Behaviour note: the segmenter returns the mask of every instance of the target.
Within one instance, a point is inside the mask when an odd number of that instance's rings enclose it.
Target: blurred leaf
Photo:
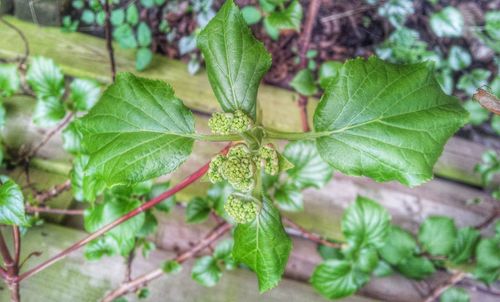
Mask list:
[[[438,12],[432,14],[430,18],[430,25],[435,34],[439,37],[460,37],[463,32],[464,22],[463,17],[460,11],[452,6],[449,6]]]
[[[155,0],[140,0],[141,4],[146,8],[152,8],[155,4]]]
[[[384,260],[393,265],[396,265],[404,261],[413,255],[417,248],[417,244],[413,236],[413,235],[397,226],[394,225],[390,227],[387,239],[385,243],[379,250],[380,255]]]
[[[150,64],[152,60],[153,56],[153,54],[151,50],[147,47],[143,47],[139,48],[136,54],[136,70],[141,71],[147,68]]]
[[[58,98],[62,97],[64,90],[64,77],[59,67],[54,62],[52,59],[41,57],[34,57],[31,61],[26,77],[29,84],[39,99],[40,98],[47,98],[49,97]]]
[[[164,273],[169,274],[177,274],[182,270],[182,266],[177,261],[173,260],[168,260],[170,261],[166,261],[162,266],[162,269]]]
[[[446,68],[441,70],[437,72],[436,77],[436,79],[445,93],[448,95],[452,95],[454,87],[453,74],[451,70]]]
[[[286,185],[277,189],[274,195],[274,200],[277,204],[280,209],[284,211],[292,212],[296,212],[303,211],[304,207],[303,203],[303,199],[301,191],[293,185]]]
[[[195,197],[188,203],[185,211],[186,215],[186,221],[189,223],[200,223],[206,220],[210,214],[211,210],[210,206],[205,198],[199,197]]]
[[[114,29],[113,34],[114,39],[119,43],[120,47],[127,49],[136,48],[137,46],[137,42],[135,38],[134,33],[131,26],[128,24],[123,24]]]
[[[126,14],[126,18],[127,22],[131,25],[136,25],[139,21],[139,13],[137,7],[135,3],[133,3],[127,7]]]
[[[411,256],[399,264],[397,266],[398,271],[408,278],[416,279],[418,280],[423,279],[433,274],[435,270],[434,266],[431,261],[426,258],[422,257],[417,257]]]
[[[472,60],[470,55],[468,51],[465,49],[459,46],[454,45],[450,48],[449,52],[448,61],[449,67],[457,71],[462,70],[466,68],[471,64]]]
[[[181,56],[191,52],[195,50],[196,48],[196,36],[194,35],[191,35],[187,36],[183,36],[179,41],[178,48],[179,46],[179,52]]]
[[[146,47],[150,45],[152,41],[152,34],[150,28],[148,24],[144,22],[140,22],[137,28],[137,39],[139,46]]]
[[[380,7],[379,5],[378,14],[387,18],[392,25],[397,28],[402,27],[406,21],[407,16],[414,13],[413,0],[390,0],[383,3]]]
[[[54,126],[63,119],[66,113],[65,107],[61,101],[58,97],[45,97],[41,98],[38,98],[35,107],[33,114],[33,121],[37,126],[42,127],[50,127]]]
[[[122,24],[125,20],[125,10],[123,9],[116,9],[111,12],[111,14],[110,21],[113,26],[118,26]]]
[[[28,226],[28,221],[25,213],[24,202],[24,197],[22,192],[20,188],[14,181],[2,176],[0,187],[0,224],[11,225],[24,226]]]
[[[462,288],[452,287],[448,289],[441,295],[439,302],[469,302],[470,298],[468,292],[464,289]]]
[[[366,248],[362,248],[358,253],[355,264],[355,268],[358,269],[363,272],[367,273],[371,273],[377,266],[379,261],[379,257],[377,251],[373,248],[370,247]]]
[[[485,86],[488,82],[488,78],[490,77],[491,73],[489,70],[476,68],[472,70],[472,71],[461,76],[457,84],[457,88],[465,91],[470,96],[474,94],[478,88]]]
[[[91,261],[100,259],[104,256],[113,256],[119,249],[116,242],[113,237],[107,236],[103,236],[89,242],[85,247],[85,251],[84,254],[86,259]]]
[[[84,9],[81,16],[81,20],[85,23],[90,25],[94,23],[95,19],[95,13],[92,11],[88,9]]]
[[[0,64],[0,97],[6,97],[10,96],[19,90],[20,86],[20,79],[18,71],[17,66],[12,64]]]
[[[95,82],[91,80],[79,79],[78,78],[73,80],[70,86],[70,99],[74,104],[76,109],[80,111],[85,111],[90,109],[97,101],[100,95],[100,89],[99,85]]]
[[[207,287],[212,287],[216,285],[220,279],[222,275],[222,271],[217,264],[216,260],[211,256],[204,256],[197,259],[194,264],[192,270],[192,278],[200,284]]]
[[[495,150],[488,150],[482,154],[482,159],[481,163],[477,164],[474,171],[480,173],[484,185],[489,185],[493,179],[495,175],[500,173],[500,159]]]
[[[279,30],[272,25],[269,21],[268,17],[265,17],[263,21],[264,28],[266,32],[272,40],[278,40],[279,36]]]
[[[500,10],[495,10],[497,11],[490,11],[486,12],[485,17],[485,29],[487,33],[490,37],[498,42],[499,40],[500,42]]]
[[[456,264],[460,264],[469,261],[473,257],[476,246],[480,237],[480,232],[470,227],[466,227],[458,230],[457,236],[451,253],[449,258],[452,262]]]
[[[311,283],[315,289],[321,293],[324,296],[330,299],[336,299],[346,297],[353,294],[369,280],[369,275],[355,271],[349,262],[342,260],[329,260],[322,263],[316,267],[311,278]]]
[[[326,89],[332,78],[338,77],[339,69],[344,65],[340,62],[336,61],[327,61],[322,64],[319,71],[319,82],[320,86],[324,89]]]
[[[290,87],[291,86],[299,93],[306,96],[311,96],[317,93],[318,90],[313,77],[312,72],[308,69],[301,69],[295,76],[290,83]]]
[[[261,20],[261,16],[262,17],[260,12],[256,7],[252,6],[246,6],[241,9],[241,11],[242,15],[248,25],[252,25],[257,23]]]
[[[275,11],[271,12],[266,19],[271,26],[279,31],[286,30],[294,30],[299,32],[303,15],[302,7],[298,0],[293,0],[287,8],[283,10]]]
[[[74,121],[70,123],[69,123],[67,127],[64,129],[62,133],[63,147],[67,152],[72,154],[75,155],[82,153],[83,149],[81,144],[82,136],[78,129],[78,124],[77,126],[78,121]]]
[[[481,106],[478,102],[470,100],[464,103],[464,108],[468,111],[469,115],[469,122],[473,125],[480,125],[486,121],[487,121],[490,115],[489,111]]]
[[[443,256],[447,256],[452,252],[457,235],[457,230],[454,223],[454,220],[448,217],[440,216],[432,216],[425,219],[423,223],[420,226],[418,237],[420,243],[425,251],[434,256],[442,255]]]

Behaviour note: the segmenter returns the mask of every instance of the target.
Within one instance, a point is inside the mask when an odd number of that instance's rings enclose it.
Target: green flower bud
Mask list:
[[[253,221],[257,216],[260,210],[260,201],[251,196],[248,196],[236,193],[232,193],[228,198],[225,203],[224,208],[227,214],[231,217],[238,223],[244,224]]]
[[[210,163],[208,173],[209,180],[213,183],[216,183],[221,181],[224,179],[222,174],[221,172],[221,168],[224,163],[227,159],[222,155],[218,155],[214,157]]]
[[[265,173],[270,175],[274,175],[278,174],[279,170],[279,159],[278,152],[272,146],[268,145],[269,146],[264,146],[259,149],[259,154],[260,158],[264,161],[264,169]]]
[[[234,113],[234,117],[231,124],[231,130],[235,133],[240,133],[245,131],[251,128],[253,123],[252,119],[247,116],[244,112],[240,110],[236,110]]]
[[[231,132],[231,125],[233,118],[233,114],[229,113],[225,113],[218,112],[214,113],[208,122],[208,125],[212,132],[216,134],[221,134],[223,135],[232,133]]]

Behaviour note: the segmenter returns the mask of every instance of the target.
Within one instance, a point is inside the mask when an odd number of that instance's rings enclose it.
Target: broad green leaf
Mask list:
[[[306,96],[311,96],[317,93],[318,89],[314,81],[314,79],[311,70],[307,69],[303,69],[298,72],[295,76],[290,83],[290,87],[291,86],[299,93]]]
[[[477,263],[479,267],[491,269],[495,269],[500,270],[500,239],[496,238],[486,238],[481,240],[477,246],[476,251],[476,257]]]
[[[109,236],[103,236],[90,242],[85,246],[85,250],[84,255],[87,260],[98,260],[105,256],[111,256],[115,255],[119,248],[115,239]]]
[[[144,221],[142,226],[140,230],[136,233],[136,237],[142,238],[146,238],[151,235],[157,232],[158,221],[155,216],[151,211],[146,211],[144,217]]]
[[[40,98],[45,98],[49,97],[60,98],[64,92],[64,77],[59,67],[55,65],[54,60],[41,57],[34,57],[27,72],[27,81],[39,99]]]
[[[234,241],[231,237],[230,239],[226,239],[219,242],[216,246],[214,250],[213,256],[217,259],[224,260],[230,257],[232,257],[232,250],[234,245]]]
[[[363,272],[367,273],[371,273],[377,266],[379,261],[379,257],[376,250],[374,248],[368,247],[370,248],[364,248],[360,250],[358,254],[356,259],[355,268],[358,269]]]
[[[100,93],[100,89],[99,85],[95,82],[90,80],[80,79],[76,79],[71,82],[70,88],[70,98],[75,106],[76,110],[83,111],[89,110],[97,101],[99,97]]]
[[[66,151],[74,155],[80,154],[83,150],[81,145],[82,135],[78,128],[78,120],[72,122],[64,129],[62,133],[63,147]]]
[[[404,261],[413,255],[417,248],[417,244],[413,236],[413,235],[397,226],[392,225],[390,229],[388,235],[387,239],[385,243],[379,250],[380,255],[384,260],[393,265],[396,265]]]
[[[458,71],[458,70],[462,70],[466,68],[470,65],[472,60],[471,56],[467,50],[459,46],[454,45],[450,49],[448,59],[448,63],[451,69]]]
[[[425,251],[432,255],[440,255],[447,256],[453,249],[454,243],[457,237],[457,231],[453,219],[442,216],[433,216],[424,220],[419,229],[418,239]]]
[[[284,211],[292,212],[296,212],[303,211],[304,207],[303,203],[303,199],[301,191],[293,185],[285,185],[278,188],[274,195],[274,200],[277,204],[280,209]]]
[[[136,25],[139,21],[139,13],[136,5],[134,4],[136,3],[131,3],[133,4],[129,5],[126,11],[126,18],[127,22],[131,25]]]
[[[252,25],[257,23],[261,20],[262,16],[259,10],[254,6],[246,6],[241,9],[241,13],[245,21],[248,25]]]
[[[449,258],[452,262],[456,264],[460,264],[468,261],[474,254],[475,249],[479,239],[480,239],[480,232],[470,227],[466,227],[461,229],[457,232],[457,236],[452,250]]]
[[[203,256],[195,261],[192,270],[192,278],[200,284],[204,286],[211,287],[215,286],[218,282],[222,276],[222,272],[217,263],[216,259],[211,256]]]
[[[164,82],[137,77],[129,73],[120,73],[113,84],[104,92],[100,100],[81,121],[81,129],[83,136],[83,144],[90,157],[86,171],[89,175],[93,174],[95,178],[105,181],[108,186],[118,183],[134,183],[143,181],[169,173],[176,169],[191,153],[193,143],[194,121],[191,111],[175,96],[172,88]]]
[[[43,127],[48,127],[55,126],[58,122],[62,120],[66,114],[66,111],[64,106],[60,99],[56,97],[44,97],[42,98],[38,98],[35,107],[32,118],[34,123],[38,126]]]
[[[301,23],[303,15],[302,7],[298,0],[293,0],[287,8],[283,10],[275,11],[271,12],[267,18],[267,19],[271,26],[275,28],[279,31],[286,30],[294,30],[298,32],[300,31]]]
[[[111,12],[111,16],[110,21],[113,26],[118,26],[122,24],[125,20],[125,10],[123,9],[116,9]]]
[[[326,89],[328,85],[333,78],[337,77],[341,68],[343,64],[341,62],[335,61],[328,61],[324,63],[320,66],[319,73],[319,83],[321,87],[321,88]]]
[[[19,186],[13,181],[7,178],[2,176],[0,187],[0,224],[23,226],[25,226],[28,224],[28,220],[26,218],[24,204],[24,198],[21,190]]]
[[[430,25],[435,34],[439,37],[460,37],[462,34],[464,26],[464,20],[462,15],[460,11],[452,6],[448,6],[442,10],[431,15],[430,20]]]
[[[314,288],[324,296],[330,299],[336,299],[346,297],[353,294],[368,281],[369,276],[355,271],[350,262],[343,260],[328,260],[317,266],[311,278],[311,282]]]
[[[182,270],[182,266],[178,262],[173,260],[168,260],[170,261],[166,261],[162,266],[162,270],[167,274],[176,274],[178,273]]]
[[[294,166],[286,171],[289,176],[292,180],[294,185],[301,189],[310,187],[321,188],[332,178],[333,170],[320,156],[313,141],[296,141],[288,144],[285,148],[283,154]]]
[[[358,196],[355,202],[345,210],[341,223],[342,231],[345,237],[353,247],[363,247],[367,246],[380,247],[384,245],[390,225],[390,217],[387,211],[381,206],[374,201],[364,197]]]
[[[0,64],[0,97],[2,96],[7,97],[5,96],[10,96],[16,92],[20,87],[20,79],[18,71],[17,66],[12,64]]]
[[[471,96],[475,93],[477,89],[483,86],[488,84],[488,79],[492,73],[490,71],[485,69],[476,68],[471,71],[462,75],[458,81],[457,88],[462,90],[466,92],[467,94]]]
[[[187,205],[186,212],[186,221],[189,223],[201,223],[207,219],[211,211],[210,205],[208,203],[207,199],[200,197],[194,197]]]
[[[141,71],[147,68],[150,64],[153,58],[153,54],[151,50],[150,49],[146,47],[141,47],[143,48],[139,48],[136,54],[136,70]]]
[[[246,224],[238,224],[234,232],[234,241],[233,256],[236,261],[245,264],[257,274],[260,293],[264,292],[276,286],[280,280],[285,268],[292,245],[291,240],[286,233],[282,225],[279,211],[277,210],[267,198],[263,199],[261,212],[253,222]]]
[[[433,274],[435,270],[434,266],[431,261],[426,258],[422,257],[415,257],[413,256],[408,258],[404,261],[397,265],[398,271],[407,277],[418,280],[423,279]]]
[[[139,46],[144,47],[146,47],[150,45],[152,40],[152,34],[150,29],[147,23],[143,22],[140,22],[137,28],[137,39]]]
[[[465,289],[461,288],[453,287],[445,291],[441,296],[439,302],[469,302],[470,298],[468,293]]]
[[[316,132],[322,132],[326,135],[316,140],[319,153],[323,159],[345,174],[359,176],[367,176],[379,181],[397,180],[405,185],[414,186],[432,179],[432,168],[442,151],[446,140],[466,122],[467,114],[455,98],[445,95],[441,90],[428,64],[397,65],[385,62],[375,57],[371,57],[367,60],[357,59],[346,62],[339,72],[339,80],[328,87],[317,108],[314,117],[314,127]]]
[[[113,34],[113,38],[119,43],[120,47],[127,49],[137,48],[137,42],[133,32],[132,27],[128,24],[123,24],[114,29]]]
[[[208,76],[213,90],[223,110],[233,112],[239,108],[255,120],[256,116],[256,98],[258,87],[263,76],[271,66],[271,57],[262,43],[255,39],[245,22],[238,8],[232,0],[228,0],[213,19],[209,23],[198,36],[198,46],[201,50],[205,58]]]
[[[488,120],[488,119],[490,115],[489,111],[484,108],[477,102],[471,100],[464,102],[464,108],[469,112],[470,122],[473,125],[480,125]]]
[[[128,200],[121,197],[115,197],[115,198],[85,210],[84,217],[84,225],[87,232],[94,232],[140,206],[140,202],[136,200]],[[122,255],[128,255],[128,254],[134,246],[135,238],[136,235],[140,230],[144,222],[145,214],[141,213],[123,223],[109,231],[106,236],[110,236],[115,239]]]

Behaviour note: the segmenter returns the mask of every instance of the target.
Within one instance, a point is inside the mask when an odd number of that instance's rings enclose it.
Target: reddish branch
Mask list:
[[[14,240],[14,258],[12,257],[5,241],[3,235],[0,230],[0,252],[4,261],[5,269],[2,269],[2,276],[8,285],[11,293],[11,301],[16,302],[20,301],[19,286],[19,281],[17,280],[18,274],[19,255],[20,247],[20,240],[19,231],[18,227],[14,226],[13,232]]]
[[[27,157],[28,159],[36,155],[39,150],[44,146],[45,146],[50,139],[67,125],[71,120],[74,114],[75,113],[71,112],[66,117],[58,126],[48,133],[40,143],[34,148],[32,150],[28,155]]]
[[[165,274],[161,268],[159,268],[142,275],[128,282],[124,283],[119,287],[107,295],[101,302],[110,302],[128,293],[134,292],[148,284],[151,281],[160,277]],[[213,229],[199,242],[187,251],[181,254],[174,259],[173,260],[179,263],[182,263],[193,257],[219,239],[231,229],[231,225],[226,222],[222,222]]]
[[[70,189],[71,187],[71,181],[67,179],[64,183],[56,185],[48,190],[46,191],[40,192],[35,195],[35,198],[39,204],[43,204],[47,201],[59,195],[63,192]]]
[[[476,93],[473,95],[473,99],[480,103],[483,107],[497,115],[500,115],[500,100],[494,95],[490,93],[483,89],[478,89]]]
[[[443,293],[448,289],[456,284],[465,278],[465,273],[463,272],[457,272],[450,276],[451,277],[447,280],[441,285],[433,290],[431,294],[426,298],[421,302],[432,302],[436,300]]]
[[[115,81],[116,71],[116,67],[115,63],[114,52],[112,42],[112,35],[111,16],[110,9],[109,0],[105,0],[104,3],[104,9],[106,17],[105,18],[105,32],[106,44],[110,60],[111,73],[113,82]]]
[[[91,234],[44,262],[20,275],[17,279],[21,281],[37,273],[64,258],[74,251],[82,247],[91,241],[99,237],[108,231],[143,212],[155,206],[155,205],[172,196],[181,190],[190,185],[199,179],[208,171],[209,163],[206,164],[175,186],[156,197],[148,201],[137,208],[121,217],[97,231]],[[230,145],[229,145],[221,151],[222,153],[226,152]]]
[[[283,222],[298,232],[300,236],[306,239],[314,242],[320,244],[330,247],[335,248],[339,248],[341,247],[341,243],[337,243],[331,242],[326,240],[320,236],[309,231],[308,231],[299,225],[289,219],[290,218],[283,217]]]

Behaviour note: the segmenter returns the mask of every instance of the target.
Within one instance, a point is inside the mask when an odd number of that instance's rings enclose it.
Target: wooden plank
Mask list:
[[[25,33],[30,45],[31,55],[39,55],[53,58],[62,68],[67,75],[93,78],[107,84],[111,80],[105,43],[102,39],[79,33],[62,33],[59,28],[41,28],[8,16],[7,20],[19,27]],[[184,63],[155,55],[151,67],[144,72],[136,72],[134,68],[134,52],[115,47],[116,51],[117,67],[119,71],[130,71],[142,76],[161,79],[171,83],[177,94],[190,108],[203,112],[215,112],[219,107],[209,85],[205,72],[201,72],[195,76],[190,76]],[[436,175],[474,185],[481,185],[480,176],[473,172],[474,167],[481,159],[481,154],[488,148],[459,138],[452,138],[445,147],[444,152],[435,168]],[[299,111],[296,105],[297,95],[290,91],[262,84],[258,96],[260,105],[264,113],[263,122],[266,126],[287,131],[300,131]],[[7,29],[4,25],[0,25],[0,56],[7,57],[15,57],[23,53],[24,47],[21,40],[14,31]],[[308,108],[309,115],[312,117],[317,101],[310,101]],[[499,176],[495,182],[500,183]]]
[[[90,302],[99,301],[106,292],[116,287],[122,281],[124,274],[123,259],[119,257],[105,258],[99,261],[84,261],[82,251],[77,251],[68,257],[20,284],[22,301],[57,301]],[[177,302],[196,301],[210,302],[255,301],[288,301],[292,302],[315,301],[327,301],[314,292],[310,286],[293,280],[285,279],[274,289],[261,295],[258,291],[254,273],[241,269],[225,273],[218,285],[212,288],[202,287],[190,279],[191,260],[183,268],[182,272],[178,275],[170,277],[163,277],[151,283],[149,288],[151,294],[149,298],[141,301],[169,301]],[[31,229],[22,240],[23,251],[22,258],[32,251],[42,251],[42,256],[29,260],[23,270],[27,269],[55,254],[85,235],[83,232],[46,223],[44,226]],[[146,260],[139,255],[134,264],[133,271],[134,276],[157,268],[164,261],[172,258],[175,254],[157,250]],[[371,299],[356,296],[339,301],[352,302],[365,302],[376,301]],[[0,301],[9,301],[9,295],[7,287],[3,285],[0,291]],[[128,295],[129,301],[139,301],[135,295]]]

